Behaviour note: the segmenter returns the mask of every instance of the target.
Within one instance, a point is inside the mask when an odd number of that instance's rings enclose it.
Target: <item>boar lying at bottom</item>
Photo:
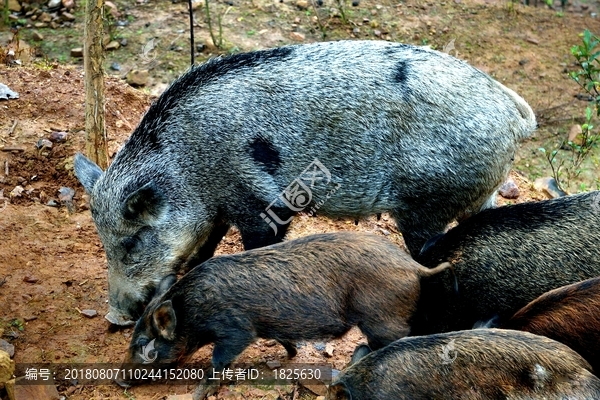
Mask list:
[[[290,358],[296,354],[295,341],[327,340],[341,336],[354,326],[358,326],[367,338],[370,346],[376,350],[410,333],[408,321],[414,312],[420,293],[420,281],[422,276],[430,276],[450,266],[447,262],[434,269],[428,269],[413,261],[406,252],[383,237],[373,235],[350,233],[314,235],[232,255],[215,257],[195,268],[170,287],[169,279],[160,284],[158,295],[150,303],[135,327],[125,363],[142,364],[140,350],[153,341],[152,346],[156,351],[156,362],[171,363],[184,360],[202,346],[213,342],[212,366],[219,370],[228,366],[257,338],[275,339],[285,347]]]
[[[548,337],[565,344],[578,353],[588,361],[596,373],[600,373],[600,278],[594,278],[555,289],[542,295],[517,312],[503,327],[509,329],[517,329]]]
[[[328,400],[422,400],[433,399],[440,400],[541,399],[572,399],[585,400],[600,399],[600,380],[592,374],[591,367],[583,358],[563,344],[544,337],[525,332],[495,329],[478,329],[473,330],[404,338],[367,355],[341,373],[328,389]]]

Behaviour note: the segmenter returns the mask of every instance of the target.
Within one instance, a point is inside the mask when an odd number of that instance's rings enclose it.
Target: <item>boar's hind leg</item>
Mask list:
[[[378,318],[357,325],[367,338],[369,348],[374,351],[386,346],[394,341],[409,335],[410,330],[407,325],[407,323],[400,320],[386,320],[382,318]]]
[[[240,231],[245,251],[246,250],[262,247],[281,242],[285,235],[289,226],[289,221],[295,213],[287,208],[269,208],[275,214],[275,218],[265,210],[266,206],[263,208],[258,208],[254,210],[247,210],[242,219],[235,222]],[[278,222],[284,222],[282,225]]]
[[[284,340],[278,340],[279,343],[286,349],[288,356],[289,359],[294,358],[297,354],[297,350],[295,344],[292,342]]]

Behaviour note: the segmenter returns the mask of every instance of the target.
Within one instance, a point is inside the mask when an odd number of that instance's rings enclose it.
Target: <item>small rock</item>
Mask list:
[[[42,41],[44,38],[44,36],[40,33],[38,31],[34,30],[32,33],[32,39],[35,41]]]
[[[25,322],[30,322],[35,320],[39,318],[36,316],[28,316],[23,318]]]
[[[524,58],[523,60],[522,58],[519,62],[519,65],[523,66],[524,65],[528,63],[529,61],[528,59]]]
[[[47,23],[51,21],[52,21],[52,17],[48,13],[44,12],[38,17],[38,21],[42,22],[46,22]],[[60,4],[60,0],[58,3]]]
[[[49,139],[51,142],[58,143],[66,141],[68,135],[67,132],[62,132],[64,131],[59,132],[55,131],[50,134]]]
[[[50,199],[46,204],[46,206],[53,207],[58,207],[59,205],[54,199]]]
[[[554,178],[550,177],[543,177],[535,180],[534,183],[534,188],[544,193],[547,197],[552,198],[562,197],[567,195],[567,193],[560,189],[557,183]]]
[[[108,43],[105,48],[108,51],[112,51],[117,50],[120,46],[119,42],[118,42],[114,40]]]
[[[15,364],[13,360],[11,360],[9,355],[5,350],[0,350],[0,388],[4,387],[4,386],[12,377],[15,368]]]
[[[184,394],[182,395],[170,395],[166,397],[166,400],[193,400],[193,395],[191,394]],[[210,396],[213,397],[215,396]]]
[[[9,400],[60,400],[60,396],[55,386],[51,384],[50,385],[44,384],[27,384],[24,376],[7,382],[6,387],[8,394]]]
[[[40,138],[36,144],[36,147],[41,150],[45,148],[50,149],[53,147],[53,143],[49,140],[44,138]]]
[[[570,129],[568,137],[568,141],[575,143],[573,144],[581,145],[583,144],[583,140],[582,133],[583,133],[581,125],[578,124],[574,124]]]
[[[70,51],[71,58],[72,57],[80,58],[83,57],[83,48],[72,48]]]
[[[48,3],[48,8],[52,9],[54,8],[58,8],[62,3],[62,1],[60,0],[50,0]]]
[[[318,343],[313,343],[313,346],[317,351],[322,352],[325,350],[326,346],[326,344],[322,342],[316,342]]]
[[[353,0],[352,2],[352,6],[355,7],[359,6],[360,5],[360,1],[358,0]]]
[[[74,8],[75,7],[75,3],[74,0],[62,0],[62,3],[63,7],[69,10]]]
[[[74,15],[70,13],[65,11],[66,12],[63,12],[61,16],[63,20],[68,21],[73,21],[75,20],[75,16]]]
[[[205,47],[205,45],[201,43],[196,45],[196,51],[200,53],[204,51]]]
[[[282,364],[281,363],[281,362],[277,360],[272,360],[274,361],[267,361],[266,364],[271,370],[278,368],[280,368]]]
[[[520,191],[517,185],[513,180],[509,178],[500,188],[499,190],[499,194],[503,197],[507,199],[515,199],[519,197],[520,193]]]
[[[144,86],[148,83],[149,75],[148,70],[132,70],[127,74],[126,79],[127,83],[131,85],[132,86]]]
[[[295,4],[296,4],[296,8],[297,6],[300,10],[304,10],[308,9],[309,4],[307,0],[297,0]]]
[[[21,197],[24,190],[24,189],[22,186],[18,185],[10,192],[10,197],[12,198],[17,197]]]
[[[9,87],[4,84],[0,83],[0,100],[16,99],[20,98],[17,92],[12,91]]]
[[[128,43],[127,39],[125,38],[124,38],[119,41],[119,42],[122,47],[126,47]]]
[[[35,28],[45,28],[49,25],[47,23],[43,22],[36,22],[34,25]]]
[[[267,347],[271,347],[275,346],[278,342],[276,340],[272,339],[270,340],[268,340],[264,342],[264,345]]]
[[[334,348],[334,347],[331,343],[327,343],[323,352],[323,355],[329,358],[333,356]]]
[[[379,37],[381,37],[382,33],[380,30],[375,29],[373,32],[374,36]]]
[[[13,358],[14,354],[14,345],[2,339],[0,339],[0,350],[2,350],[6,352],[9,356],[11,358]]]
[[[312,380],[305,380],[301,379],[297,382],[302,386],[318,396],[326,396],[327,392],[327,385],[323,382],[321,382],[317,383],[316,381]]]
[[[121,69],[121,68],[120,64],[116,62],[112,62],[110,66],[110,69],[116,71],[120,71]]]
[[[536,39],[532,37],[528,37],[527,39],[526,37],[526,41],[530,43],[535,45],[539,45],[539,40]]]
[[[105,1],[105,7],[107,7],[109,11],[109,12],[114,18],[115,19],[119,19],[120,15],[120,14],[117,7],[113,2],[109,1]]]
[[[305,35],[301,33],[297,32],[291,32],[290,36],[292,40],[299,41],[304,41],[305,39]]]
[[[32,275],[26,275],[23,279],[24,282],[29,283],[36,283],[40,280],[38,278]]]
[[[59,195],[58,197],[60,202],[66,203],[68,202],[72,202],[75,192],[72,188],[65,187],[61,187],[58,191]]]
[[[9,0],[8,3],[8,7],[9,11],[18,12],[20,12],[22,8],[18,0]],[[2,5],[4,5],[3,3]]]
[[[317,396],[315,400],[326,400],[326,397],[324,396]]]
[[[93,317],[97,316],[97,311],[92,309],[84,309],[80,311],[81,314],[89,318],[93,318]]]

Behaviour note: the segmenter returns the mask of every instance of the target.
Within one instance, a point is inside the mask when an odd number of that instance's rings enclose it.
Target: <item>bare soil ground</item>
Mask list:
[[[0,67],[0,81],[19,93],[20,99],[0,102],[0,208],[0,336],[14,345],[16,363],[45,362],[120,363],[128,345],[132,328],[116,329],[101,317],[107,312],[106,262],[103,249],[85,205],[84,191],[72,174],[72,156],[84,146],[83,80],[80,66],[44,63],[43,67]],[[569,48],[578,41],[577,34],[587,28],[599,34],[600,22],[589,14],[596,9],[596,1],[583,10],[580,3],[563,13],[543,8],[509,7],[505,1],[457,0],[443,2],[406,1],[397,3],[362,1],[359,7],[348,10],[350,23],[343,24],[330,3],[320,10],[320,18],[327,23],[328,39],[349,38],[376,38],[378,32],[392,40],[431,45],[441,49],[454,39],[455,54],[487,72],[525,97],[536,111],[541,127],[532,139],[524,145],[511,176],[518,182],[522,195],[515,201],[538,200],[545,197],[534,190],[529,180],[547,172],[537,148],[566,133],[571,124],[583,115],[585,104],[574,97],[580,91],[564,72],[573,68]],[[289,2],[259,2],[255,0],[234,2],[224,18],[225,36],[229,45],[243,50],[292,43],[292,32],[304,33],[306,42],[322,39],[313,15]],[[106,118],[111,155],[122,145],[151,102],[149,93],[133,89],[116,77],[107,80]],[[127,29],[131,30],[129,46],[142,46],[148,38],[158,35],[167,43],[180,41],[185,46],[185,35],[176,39],[178,30],[186,29],[184,18],[170,19],[186,10],[183,4],[139,2],[118,6],[135,17]],[[359,222],[300,216],[295,219],[287,237],[292,238],[312,233],[346,230],[373,232],[385,236],[402,247],[403,241],[391,219],[384,215],[379,222],[374,217]],[[184,386],[139,386],[126,391],[115,385],[59,387],[60,393],[70,399],[162,399],[171,394],[189,393],[192,388]],[[317,395],[295,384],[268,388],[235,385],[221,388],[217,399],[315,399]],[[361,333],[353,329],[346,337],[333,341],[333,357],[327,357],[310,343],[300,348],[295,362],[330,363],[337,369],[343,368],[356,344],[362,340]],[[157,91],[185,69],[185,56],[164,46],[158,49],[158,63],[151,71],[151,88]],[[283,347],[259,340],[240,357],[239,362],[287,361]],[[219,246],[218,254],[242,251],[238,232],[233,229]],[[58,200],[58,190],[64,186],[75,189],[75,209],[72,213]],[[38,150],[36,143],[54,132],[67,132],[66,140]],[[120,55],[125,69],[137,67],[140,58],[130,51]],[[597,154],[588,165],[586,179],[598,179]],[[210,358],[210,348],[204,348],[196,355],[195,360],[205,361]],[[199,13],[197,31],[207,39],[206,25]],[[79,312],[84,309],[98,310],[98,316],[89,319]],[[10,194],[17,185],[24,189],[19,197]],[[149,21],[156,31],[142,30]],[[45,205],[54,198],[60,207]],[[118,56],[110,53],[106,63]]]

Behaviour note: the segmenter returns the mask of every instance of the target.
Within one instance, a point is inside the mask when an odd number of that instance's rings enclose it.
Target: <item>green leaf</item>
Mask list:
[[[546,154],[546,149],[542,147],[538,148],[538,150],[544,154]]]
[[[591,120],[592,116],[592,111],[590,107],[587,107],[586,110],[586,118],[588,121]]]

